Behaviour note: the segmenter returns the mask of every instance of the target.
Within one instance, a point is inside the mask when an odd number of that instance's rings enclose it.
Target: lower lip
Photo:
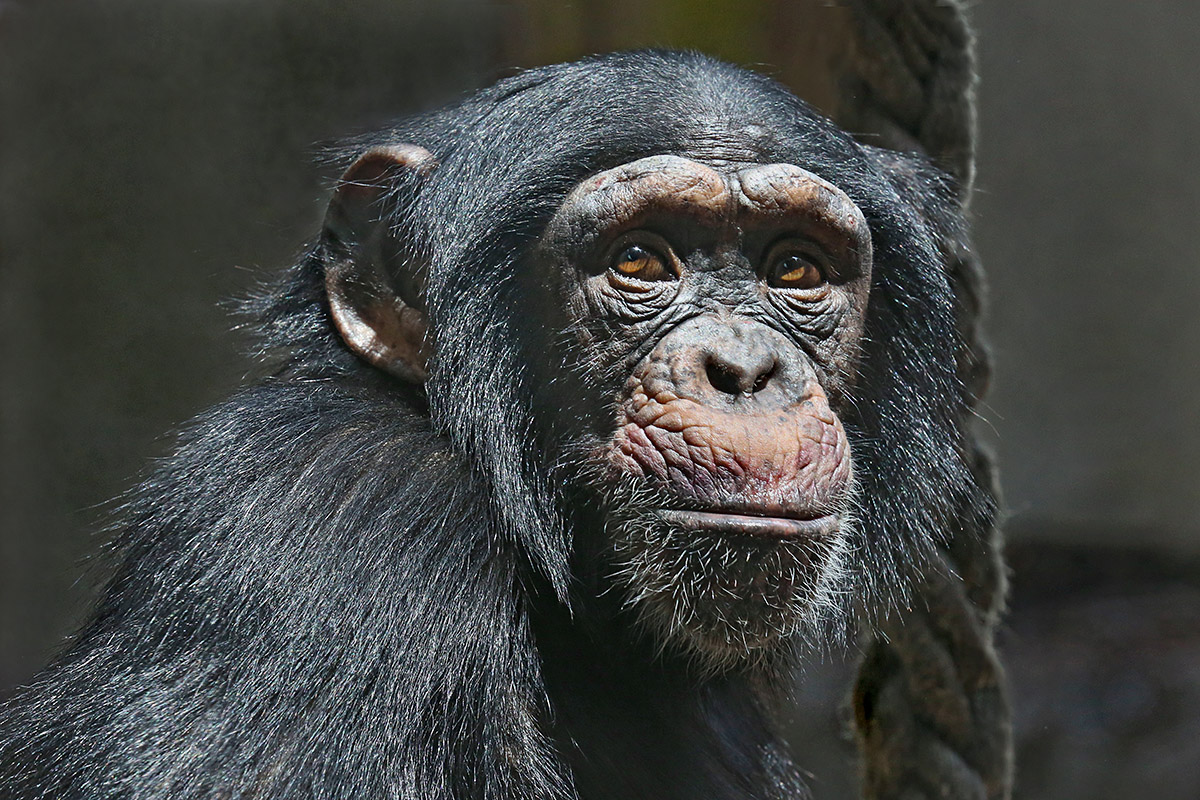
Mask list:
[[[773,539],[812,538],[828,536],[836,532],[839,526],[839,519],[835,514],[813,519],[797,519],[777,517],[763,517],[735,514],[676,510],[660,510],[657,515],[668,523],[694,530],[716,533],[740,535]]]

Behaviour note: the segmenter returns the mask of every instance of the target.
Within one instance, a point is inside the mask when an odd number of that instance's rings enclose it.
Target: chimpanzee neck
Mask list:
[[[665,800],[779,797],[779,775],[770,775],[774,761],[786,769],[782,746],[761,713],[750,679],[737,674],[702,680],[689,673],[684,663],[656,652],[611,621],[599,623],[568,618],[565,613],[535,614],[534,628],[553,716],[550,729],[562,757],[571,770],[581,800],[652,798]]]

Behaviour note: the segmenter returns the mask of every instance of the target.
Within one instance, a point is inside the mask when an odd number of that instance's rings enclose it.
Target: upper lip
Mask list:
[[[702,530],[721,531],[771,538],[790,538],[828,535],[835,530],[839,523],[839,515],[835,513],[823,515],[789,515],[761,513],[748,513],[664,508],[657,513],[664,519]]]

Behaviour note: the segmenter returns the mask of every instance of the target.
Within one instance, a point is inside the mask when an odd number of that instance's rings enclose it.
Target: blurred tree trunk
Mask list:
[[[586,54],[615,50],[654,47],[694,49],[771,74],[828,116],[836,116],[839,92],[834,65],[844,57],[850,28],[850,12],[846,7],[832,5],[826,0],[662,0],[653,3],[634,0],[522,0],[507,7],[502,32],[500,62],[507,67],[526,67],[574,59]]]

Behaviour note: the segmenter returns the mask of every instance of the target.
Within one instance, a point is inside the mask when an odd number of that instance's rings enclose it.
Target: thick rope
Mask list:
[[[905,151],[924,151],[942,168],[956,177],[968,192],[974,172],[975,108],[974,39],[966,22],[962,0],[847,0],[853,16],[851,42],[839,64],[839,97],[836,111],[837,123],[848,130],[865,135],[867,142]]]
[[[909,608],[887,620],[866,647],[853,695],[854,716],[862,760],[864,796],[871,799],[974,798],[993,800],[1010,797],[1012,766],[1010,717],[1002,670],[993,647],[994,631],[1006,596],[1000,537],[995,525],[996,492],[992,460],[971,431],[969,417],[987,387],[991,364],[978,330],[983,288],[980,266],[964,237],[943,244],[959,305],[960,373],[969,412],[961,419],[970,461],[982,493],[964,504],[938,552],[939,562],[924,572]],[[921,150],[960,181],[963,208],[968,203],[973,172],[975,122],[973,41],[960,0],[848,0],[853,14],[852,45],[837,70],[840,79],[836,122],[872,143],[896,150]]]

